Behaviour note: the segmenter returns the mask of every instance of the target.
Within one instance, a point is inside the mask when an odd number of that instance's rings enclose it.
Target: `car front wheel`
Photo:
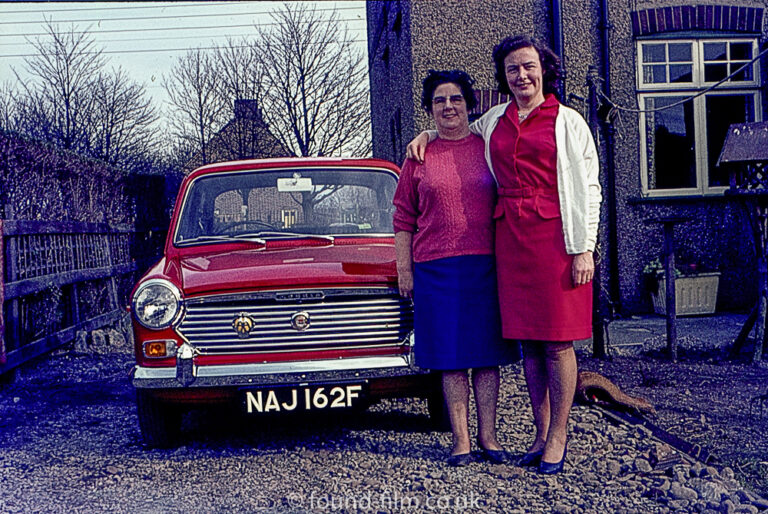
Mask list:
[[[181,426],[181,413],[179,409],[154,397],[148,391],[136,390],[136,396],[137,410],[141,434],[147,446],[155,448],[166,448],[177,444]]]

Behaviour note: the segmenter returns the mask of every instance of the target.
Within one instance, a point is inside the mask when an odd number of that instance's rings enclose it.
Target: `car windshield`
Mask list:
[[[230,241],[234,239],[261,242],[265,239],[304,236],[319,236],[331,241],[333,236],[361,234],[392,235],[392,201],[396,185],[396,175],[389,170],[361,168],[312,168],[248,171],[203,175],[193,181],[184,198],[174,243],[182,246]]]

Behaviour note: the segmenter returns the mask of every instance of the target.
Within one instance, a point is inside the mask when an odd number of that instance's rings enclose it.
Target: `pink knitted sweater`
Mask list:
[[[493,253],[494,238],[492,214],[496,199],[496,184],[485,162],[483,141],[479,136],[471,135],[458,141],[437,139],[428,145],[424,165],[408,158],[404,163],[394,199],[395,211],[393,222],[395,232],[405,231],[413,233],[413,262],[423,262],[448,257],[467,255],[487,255]]]

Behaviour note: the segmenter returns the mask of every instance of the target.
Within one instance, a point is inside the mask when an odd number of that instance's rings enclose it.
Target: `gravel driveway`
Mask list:
[[[670,511],[755,512],[768,507],[765,501],[739,488],[731,470],[693,465],[640,429],[613,424],[589,406],[574,406],[568,459],[564,474],[546,478],[527,469],[476,462],[465,468],[448,468],[444,463],[450,443],[450,434],[430,432],[425,401],[396,400],[379,403],[366,411],[328,418],[274,418],[244,419],[218,411],[194,411],[185,416],[183,446],[172,450],[148,450],[143,447],[138,430],[132,388],[127,377],[133,361],[126,348],[91,348],[91,354],[67,349],[19,371],[16,382],[0,387],[0,512],[428,512],[666,512]],[[504,369],[500,410],[500,439],[510,452],[523,453],[531,437],[530,415],[519,364]]]

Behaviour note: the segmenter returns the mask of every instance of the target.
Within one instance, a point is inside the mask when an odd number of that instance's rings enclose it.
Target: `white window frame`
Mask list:
[[[760,53],[757,37],[734,37],[729,38],[675,39],[645,39],[637,41],[637,51],[636,86],[639,91],[657,91],[670,90],[679,91],[689,89],[703,89],[717,82],[704,82],[704,43],[730,43],[739,42],[752,43],[752,53],[753,57]],[[670,44],[687,43],[692,43],[692,82],[676,83],[653,83],[647,84],[642,82],[643,72],[643,67],[649,64],[642,61],[642,44]],[[752,63],[752,80],[734,82],[728,81],[720,85],[719,88],[740,88],[760,87],[760,73],[759,60]],[[667,60],[664,64],[670,64]],[[732,61],[722,61],[728,63]]]
[[[698,56],[698,47],[693,40],[639,40],[637,43],[637,68],[636,72],[637,86],[637,90],[665,90],[667,89],[678,90],[685,87],[694,88],[697,80],[696,63]],[[642,60],[642,46],[645,44],[663,44],[667,45],[671,43],[673,44],[684,43],[691,43],[692,47],[692,74],[693,82],[677,83],[663,82],[665,83],[651,83],[647,84],[643,82],[644,67],[650,65],[663,65],[667,66],[667,73],[670,62],[668,60],[661,63],[644,63]]]
[[[652,197],[661,196],[722,195],[728,186],[709,186],[708,149],[706,144],[707,138],[706,113],[706,97],[711,96],[717,96],[752,95],[755,109],[755,121],[761,121],[762,117],[759,91],[752,89],[730,89],[726,90],[716,90],[692,99],[695,123],[694,144],[694,158],[696,165],[696,178],[697,186],[692,188],[658,189],[648,189],[648,165],[646,157],[647,139],[646,129],[647,113],[643,112],[640,114],[641,180],[643,195]],[[690,94],[677,91],[662,91],[664,92],[643,93],[638,96],[640,108],[645,108],[645,99],[649,97],[686,97]]]
[[[757,38],[743,38],[735,37],[733,38],[704,39],[698,40],[698,51],[701,58],[698,72],[697,83],[706,86],[711,86],[719,81],[705,81],[704,50],[705,43],[726,43],[727,48],[729,43],[752,43],[752,59],[760,53]],[[724,88],[732,87],[737,88],[759,87],[760,77],[759,60],[752,62],[752,81],[738,81],[734,82],[729,79],[721,85]],[[741,64],[745,64],[749,61],[737,61]],[[727,60],[723,63],[732,63],[732,60]],[[733,71],[729,70],[725,75],[728,75]],[[717,61],[707,61],[712,63]]]
[[[636,78],[638,105],[641,111],[645,109],[645,100],[650,97],[671,96],[685,98],[693,96],[717,82],[704,82],[703,43],[715,43],[752,42],[752,57],[759,54],[758,37],[735,36],[728,38],[644,39],[637,41]],[[762,121],[762,106],[760,84],[761,71],[758,60],[752,63],[752,81],[724,82],[715,89],[693,99],[694,125],[694,136],[696,175],[696,187],[690,188],[662,189],[648,189],[647,139],[646,132],[647,113],[641,112],[639,117],[640,153],[640,166],[642,195],[648,197],[722,195],[728,186],[708,186],[709,179],[706,118],[706,97],[714,95],[753,95],[755,121]],[[692,42],[692,74],[693,82],[677,83],[660,83],[646,84],[642,83],[643,71],[642,44],[673,43],[685,43]]]

